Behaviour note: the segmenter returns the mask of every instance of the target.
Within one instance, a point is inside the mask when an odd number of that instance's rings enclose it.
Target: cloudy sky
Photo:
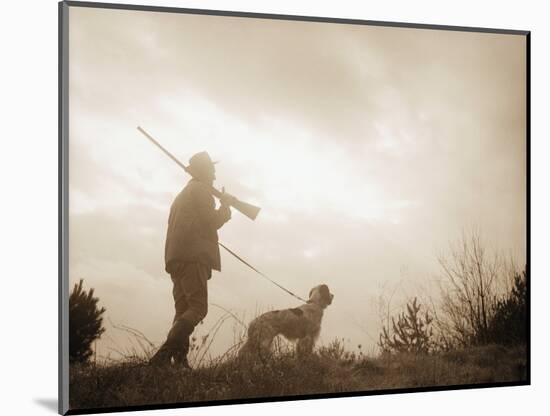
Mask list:
[[[134,345],[125,332],[112,328],[112,324],[137,328],[156,344],[163,341],[172,319],[171,281],[164,271],[163,255],[167,218],[171,202],[188,180],[185,173],[152,145],[135,129],[140,124],[184,162],[197,151],[207,150],[219,163],[217,185],[263,209],[255,222],[236,213],[220,233],[221,240],[275,280],[304,297],[312,286],[326,282],[336,298],[325,314],[321,343],[343,336],[351,349],[359,343],[372,348],[379,331],[378,297],[395,292],[397,300],[429,289],[438,276],[436,256],[466,229],[479,228],[488,247],[510,253],[520,265],[525,261],[525,39],[520,36],[160,13],[70,7],[69,60],[70,93],[70,282],[83,278],[87,287],[94,287],[107,311],[107,332],[97,347],[99,355],[117,357],[115,350],[125,350]],[[209,284],[211,308],[200,333],[206,333],[224,313],[215,303],[247,321],[259,311],[295,306],[298,302],[222,251],[222,273],[215,273]],[[235,322],[226,321],[211,350],[218,354],[232,345]]]

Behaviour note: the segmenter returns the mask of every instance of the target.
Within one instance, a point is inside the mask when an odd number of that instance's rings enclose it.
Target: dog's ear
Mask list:
[[[312,288],[309,293],[308,298],[311,299],[314,288]]]
[[[328,286],[326,284],[322,284],[324,285],[321,285],[320,290],[321,295],[325,301],[327,305],[330,305],[332,302],[332,297],[333,297],[330,293]]]

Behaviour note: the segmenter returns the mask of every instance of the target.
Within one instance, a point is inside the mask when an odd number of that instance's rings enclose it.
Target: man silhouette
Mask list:
[[[216,205],[210,190],[215,179],[215,166],[207,152],[200,152],[190,158],[188,170],[192,177],[184,188],[177,196],[171,206],[168,222],[165,247],[165,271],[170,274],[173,284],[173,295],[175,306],[175,314],[172,326],[164,343],[149,362],[154,365],[169,365],[173,357],[175,363],[190,369],[187,359],[189,347],[189,338],[197,324],[207,315],[208,307],[207,281],[211,278],[212,269],[221,271],[220,253],[218,243],[218,231],[231,217],[230,204],[235,200],[231,195],[223,193],[220,199],[220,207],[216,210]]]

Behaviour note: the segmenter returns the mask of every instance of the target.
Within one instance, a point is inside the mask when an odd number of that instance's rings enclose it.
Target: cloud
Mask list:
[[[171,320],[170,282],[163,266],[164,235],[169,206],[188,176],[135,130],[137,125],[143,126],[184,162],[194,153],[206,149],[219,160],[217,183],[244,200],[263,206],[255,223],[234,212],[232,221],[220,231],[222,240],[280,283],[304,297],[313,285],[326,282],[336,294],[323,330],[329,340],[332,336],[364,337],[357,323],[375,335],[378,327],[375,302],[381,286],[424,283],[438,272],[434,257],[467,226],[478,225],[491,245],[515,251],[520,265],[525,255],[525,44],[519,36],[468,33],[94,9],[72,7],[70,30],[70,279],[83,278],[98,291],[114,322],[133,325],[160,342]],[[211,299],[240,314],[251,314],[260,308],[293,306],[294,300],[224,252],[222,274],[215,274],[210,286]],[[229,329],[220,337],[220,352],[233,338]],[[205,325],[212,325],[223,312],[213,308]]]

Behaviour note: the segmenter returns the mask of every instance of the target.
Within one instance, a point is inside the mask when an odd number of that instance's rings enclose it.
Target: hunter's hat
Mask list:
[[[189,160],[189,169],[193,172],[202,172],[212,170],[217,162],[212,160],[207,152],[203,151],[195,154]]]
[[[194,154],[189,160],[189,167],[201,169],[201,168],[210,167],[219,162],[217,161],[212,161],[209,154],[205,151]]]

